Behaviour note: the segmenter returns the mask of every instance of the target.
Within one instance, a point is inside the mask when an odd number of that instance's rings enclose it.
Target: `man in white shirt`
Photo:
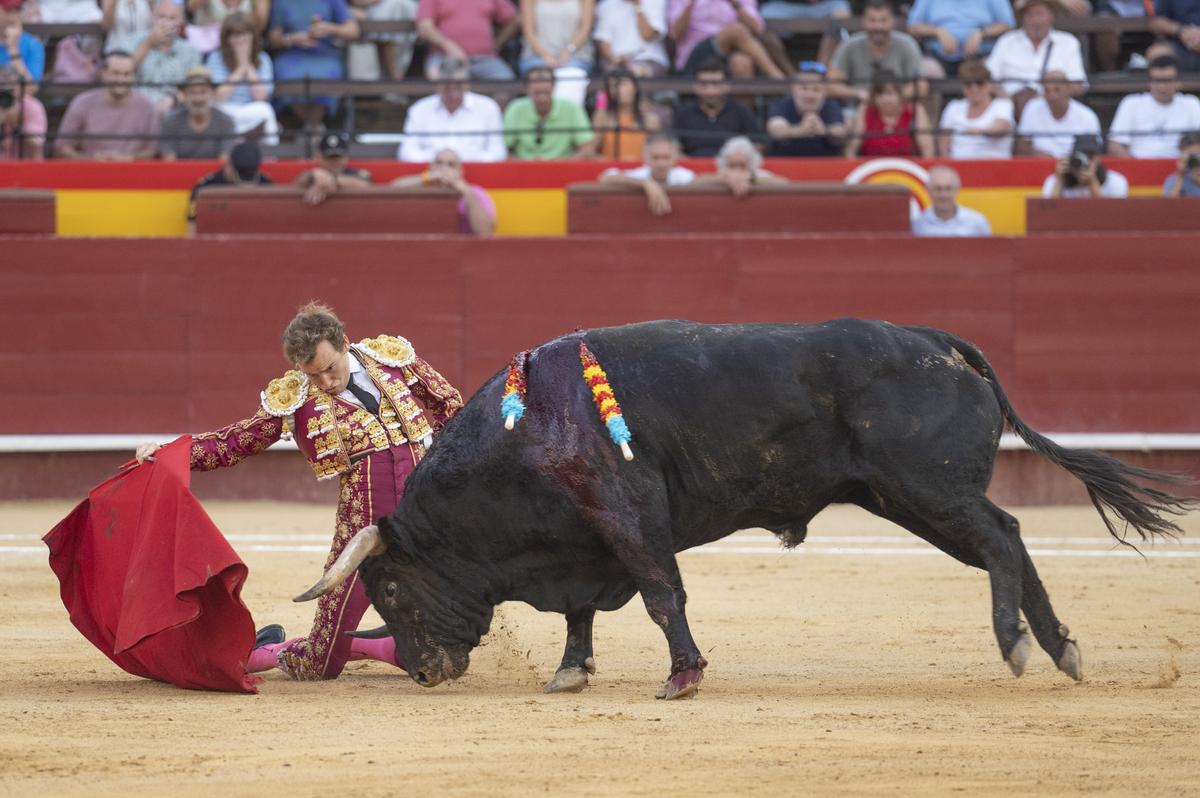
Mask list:
[[[398,150],[397,157],[401,161],[427,163],[432,162],[438,152],[444,149],[452,149],[466,162],[492,162],[504,160],[507,155],[503,134],[503,118],[499,105],[489,97],[468,91],[469,66],[460,59],[447,57],[441,60],[438,73],[437,92],[414,103],[408,111],[404,128],[404,139]]]
[[[596,24],[593,34],[605,72],[622,65],[639,77],[657,77],[665,74],[668,69],[668,60],[664,42],[667,28],[665,0],[601,0],[596,10]]]
[[[1013,98],[1018,117],[1025,103],[1040,92],[1042,78],[1052,70],[1060,71],[1078,85],[1079,92],[1086,83],[1086,74],[1079,41],[1071,34],[1054,30],[1054,11],[1048,0],[1027,0],[1019,9],[1021,28],[1001,35],[986,62],[987,67],[1007,95]]]
[[[1108,150],[1113,156],[1143,158],[1177,158],[1179,154],[1179,137],[1186,131],[1200,129],[1200,97],[1180,93],[1178,62],[1171,56],[1160,56],[1149,63],[1149,92],[1128,95],[1121,100],[1110,128]]]
[[[1033,98],[1026,104],[1018,125],[1015,151],[1018,156],[1065,158],[1070,154],[1077,136],[1085,135],[1100,136],[1102,131],[1099,119],[1093,110],[1072,97],[1072,87],[1065,74],[1058,70],[1052,70],[1043,77],[1043,96]]]
[[[1102,147],[1100,137],[1083,137],[1076,143],[1070,156],[1057,162],[1055,170],[1044,182],[1042,192],[1044,198],[1123,198],[1128,196],[1128,181],[1123,175],[1106,167],[1099,158]]]
[[[647,137],[644,147],[644,164],[631,170],[608,169],[601,175],[600,182],[612,185],[622,185],[640,189],[646,194],[649,210],[655,215],[665,215],[672,211],[665,187],[689,185],[695,179],[695,173],[684,167],[679,166],[680,142],[669,134],[655,133]]]
[[[957,172],[948,166],[940,165],[930,169],[927,187],[932,201],[932,205],[912,221],[913,235],[933,237],[961,237],[972,236],[987,237],[992,235],[990,224],[981,213],[957,204],[957,196],[961,187],[961,181]]]

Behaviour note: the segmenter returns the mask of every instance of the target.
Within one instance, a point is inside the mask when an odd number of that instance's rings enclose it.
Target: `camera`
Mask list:
[[[12,107],[15,102],[15,96],[11,89],[4,88],[0,88],[0,110],[6,110]]]
[[[1088,153],[1076,151],[1071,154],[1068,160],[1068,165],[1069,171],[1077,173],[1086,169],[1090,162]]]
[[[1200,153],[1190,153],[1187,157],[1185,164],[1188,171],[1200,168]]]

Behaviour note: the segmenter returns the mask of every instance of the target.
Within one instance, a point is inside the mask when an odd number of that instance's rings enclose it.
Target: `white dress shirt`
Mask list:
[[[1074,35],[1053,29],[1036,48],[1023,29],[1016,29],[1000,36],[985,63],[993,78],[1001,83],[1005,91],[1011,95],[1024,88],[1032,88],[1040,94],[1042,90],[1040,80],[1045,73],[1057,70],[1063,72],[1068,80],[1086,84],[1086,75],[1079,41]]]
[[[365,368],[356,356],[347,351],[344,356],[348,358],[349,366],[349,378],[352,383],[372,395],[377,402],[381,402],[381,395],[373,381],[366,372]],[[363,403],[347,388],[338,394],[337,398],[363,408]]]
[[[454,150],[464,162],[494,162],[504,160],[507,155],[503,134],[503,118],[499,105],[489,97],[468,91],[464,93],[462,105],[452,113],[446,109],[440,96],[436,94],[420,99],[409,108],[404,127],[405,137],[398,150],[397,157],[400,161],[430,163],[438,151],[448,148]]]
[[[1157,102],[1149,92],[1125,96],[1118,107],[1109,132],[1110,140],[1127,146],[1134,158],[1177,158],[1179,154],[1179,140],[1182,133],[1200,128],[1200,97],[1176,92],[1171,103],[1164,104]]]
[[[946,221],[938,217],[932,205],[912,221],[912,231],[914,235],[930,237],[961,237],[974,236],[987,237],[992,235],[991,226],[984,215],[974,210],[956,204],[956,214]]]

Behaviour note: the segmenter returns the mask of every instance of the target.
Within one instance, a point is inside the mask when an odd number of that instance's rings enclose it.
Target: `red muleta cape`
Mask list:
[[[246,662],[255,640],[254,621],[239,595],[248,570],[189,490],[190,436],[183,436],[156,452],[155,461],[127,469],[97,487],[74,510],[43,538],[50,550],[49,564],[60,581],[60,594],[75,627],[118,666],[131,674],[167,682],[186,688],[255,693],[259,678],[245,673]]]

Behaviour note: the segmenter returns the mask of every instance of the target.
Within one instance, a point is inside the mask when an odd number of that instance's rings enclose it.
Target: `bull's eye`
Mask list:
[[[385,597],[388,599],[395,599],[398,589],[397,583],[392,582],[388,583],[385,589]]]

